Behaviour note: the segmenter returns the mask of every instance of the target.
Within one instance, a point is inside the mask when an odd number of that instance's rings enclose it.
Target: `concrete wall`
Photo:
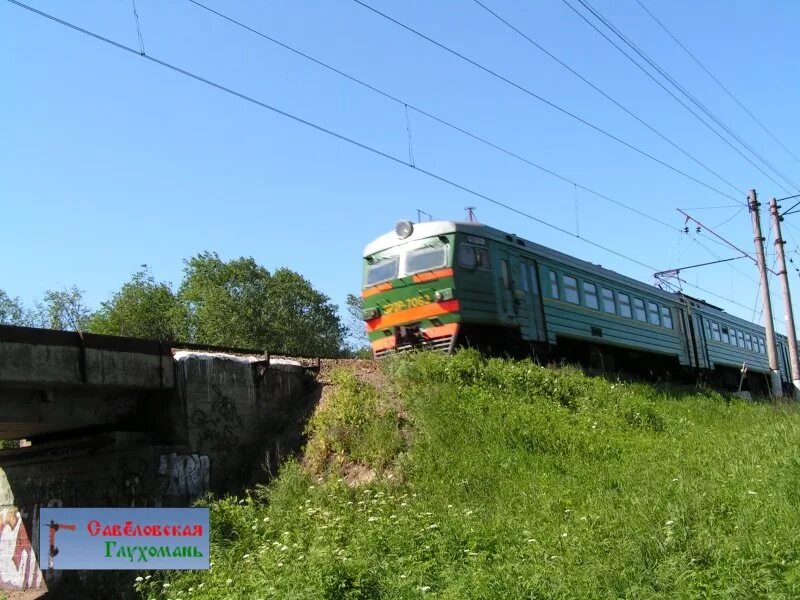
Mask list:
[[[208,456],[211,464],[211,490],[217,493],[236,490],[249,483],[266,477],[265,468],[278,450],[275,440],[282,430],[290,426],[285,417],[294,405],[299,404],[304,391],[305,379],[303,370],[299,365],[274,363],[249,359],[222,358],[194,353],[182,356],[176,362],[177,392],[183,412],[187,419],[176,436],[197,452]]]
[[[34,558],[38,548],[38,510],[45,506],[186,506],[207,493],[234,493],[269,478],[265,464],[276,465],[278,455],[299,440],[303,417],[308,380],[302,367],[295,364],[269,364],[257,357],[243,358],[195,353],[178,353],[165,379],[176,384],[172,390],[151,391],[121,391],[117,385],[40,389],[18,388],[16,379],[9,389],[0,378],[0,404],[5,403],[13,420],[34,422],[41,417],[62,428],[60,437],[45,437],[24,448],[0,450],[0,588],[36,587],[60,581],[41,574]],[[71,427],[77,422],[87,424],[93,419],[94,424],[117,423],[119,429],[91,432]],[[41,400],[49,395],[60,400],[43,412]],[[118,381],[123,377],[104,373],[105,381]]]

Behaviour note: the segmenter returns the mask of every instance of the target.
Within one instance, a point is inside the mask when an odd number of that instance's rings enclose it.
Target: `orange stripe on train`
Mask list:
[[[366,298],[379,293],[390,290],[394,287],[391,282],[385,282],[369,288],[363,290],[362,294],[362,298]]]
[[[445,269],[440,269],[417,274],[412,276],[412,281],[416,283],[426,282],[453,276],[453,268],[443,268]]]
[[[381,317],[377,317],[366,322],[368,332],[404,323],[411,322],[447,313],[457,312],[460,308],[460,304],[458,299],[452,299],[437,303],[432,303],[417,307],[411,308],[387,315]]]

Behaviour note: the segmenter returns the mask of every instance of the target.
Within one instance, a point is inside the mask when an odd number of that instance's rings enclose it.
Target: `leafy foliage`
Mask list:
[[[357,356],[365,358],[373,356],[369,344],[365,326],[362,316],[363,305],[363,301],[361,297],[353,294],[348,294],[345,302],[347,318],[346,326],[347,332],[347,344],[351,353]]]
[[[69,289],[57,290],[49,290],[45,292],[43,303],[37,306],[37,315],[33,321],[38,325],[53,329],[72,331],[84,331],[92,312],[83,300],[83,291],[74,286]]]
[[[31,325],[31,317],[18,298],[12,298],[4,291],[0,289],[0,324],[26,326]]]
[[[314,289],[306,279],[289,269],[279,269],[273,274],[250,258],[241,258],[225,262],[215,253],[205,252],[186,261],[185,276],[178,295],[188,309],[188,330],[192,341],[210,344],[269,349],[275,351],[306,353],[337,353],[341,349],[344,332],[336,312],[337,308],[328,297]]]
[[[184,340],[188,338],[186,311],[184,306],[173,292],[169,283],[156,281],[145,264],[142,269],[133,275],[130,281],[124,284],[119,292],[115,293],[110,300],[101,304],[101,308],[87,320],[87,330],[94,333],[146,338],[160,340]]]

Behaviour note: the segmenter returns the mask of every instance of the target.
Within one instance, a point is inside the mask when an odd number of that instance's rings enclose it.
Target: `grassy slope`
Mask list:
[[[289,464],[272,486],[245,500],[224,500],[212,504],[212,572],[185,573],[143,583],[144,598],[520,598],[787,598],[800,597],[800,416],[795,408],[730,401],[711,391],[670,395],[647,386],[592,379],[570,369],[550,370],[527,362],[485,361],[470,351],[451,358],[428,353],[387,365],[391,385],[378,392],[346,373],[338,374],[338,389],[313,419],[305,464]],[[339,476],[343,456],[374,466],[379,475],[370,483],[351,488]]]

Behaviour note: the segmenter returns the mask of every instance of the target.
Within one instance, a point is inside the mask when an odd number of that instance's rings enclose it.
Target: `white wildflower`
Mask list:
[[[234,581],[230,578],[229,577],[226,581],[226,585],[231,585],[233,582]]]
[[[424,593],[430,590],[431,589],[430,586],[421,586],[420,590]]]
[[[136,582],[140,582],[144,581],[143,577],[139,576],[138,575],[135,579]]]

